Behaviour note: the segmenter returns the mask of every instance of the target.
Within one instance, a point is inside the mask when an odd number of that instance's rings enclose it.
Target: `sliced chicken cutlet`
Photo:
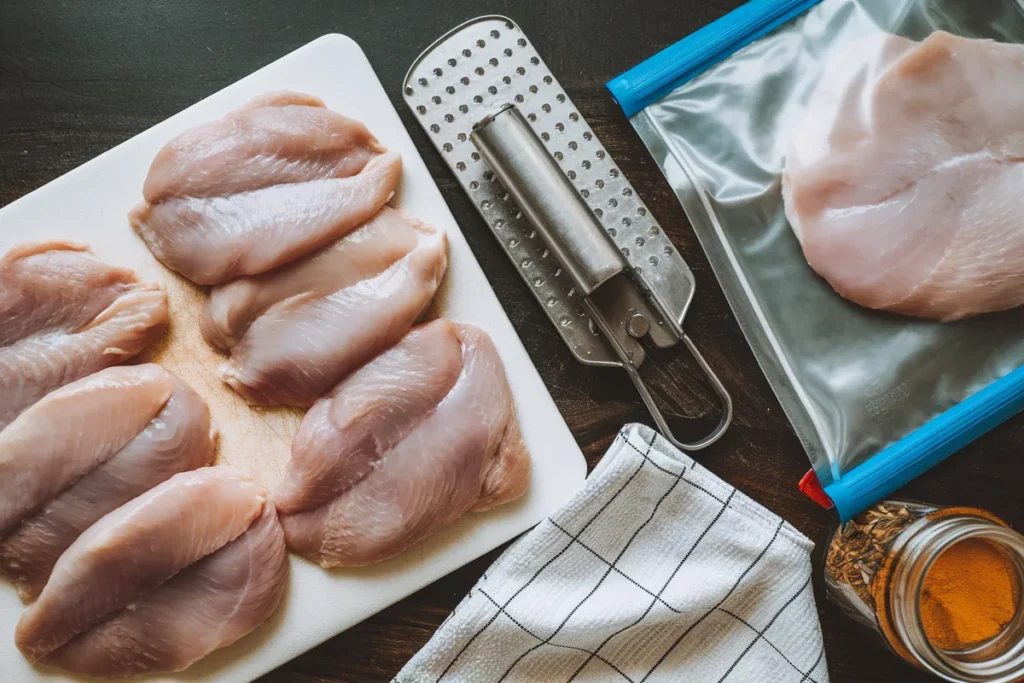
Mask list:
[[[322,101],[307,95],[285,92],[266,95],[218,120],[183,133],[166,145],[154,160],[144,186],[145,201],[129,214],[130,223],[161,262],[198,284],[218,284],[237,277],[264,273],[337,239],[374,215],[390,198],[401,177],[401,156],[382,147],[362,124],[327,109]]]
[[[0,574],[14,582],[25,601],[38,597],[60,555],[95,521],[175,474],[208,465],[214,457],[215,433],[205,401],[182,381],[156,364],[108,368],[53,392],[24,412],[0,436]]]
[[[217,648],[224,647],[252,631],[275,611],[283,597],[287,575],[287,559],[280,525],[264,491],[241,472],[227,467],[211,467],[178,474],[108,515],[92,526],[62,555],[38,601],[23,614],[16,629],[16,645],[31,662],[56,666],[77,674],[116,677],[145,673],[180,671]]]
[[[156,340],[165,330],[168,318],[166,293],[155,283],[140,283],[132,271],[102,263],[83,245],[67,242],[18,245],[0,259],[0,429],[6,427],[24,410],[54,389],[134,356]]]
[[[292,457],[285,479],[275,494],[289,549],[328,567],[365,565],[394,557],[472,510],[486,510],[524,495],[530,479],[530,459],[520,433],[512,399],[502,365],[490,338],[479,328],[440,320],[415,328],[400,343],[351,375],[308,412],[294,441]]]
[[[873,35],[836,54],[825,66],[821,82],[794,129],[786,158],[783,188],[787,216],[800,241],[809,264],[843,296],[863,306],[927,318],[950,320],[1024,304],[1024,231],[1019,227],[1024,206],[1024,90],[1024,46],[961,38],[939,31],[920,43],[890,34]]]
[[[261,276],[240,279],[213,290],[203,326],[204,337],[213,345],[229,350],[232,358],[221,368],[222,379],[252,404],[309,406],[355,369],[401,339],[430,303],[448,266],[445,234],[386,206],[374,218],[350,234],[310,256]]]

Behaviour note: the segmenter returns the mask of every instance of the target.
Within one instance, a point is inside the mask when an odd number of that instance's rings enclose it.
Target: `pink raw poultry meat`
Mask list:
[[[156,283],[140,283],[132,271],[102,263],[82,244],[60,241],[16,246],[0,259],[0,429],[4,428],[28,407],[55,389],[102,369],[129,359],[157,340],[165,331],[168,320],[167,295]]]
[[[129,214],[130,223],[161,263],[199,284],[218,284],[236,277],[264,273],[339,238],[374,215],[389,200],[401,176],[401,156],[382,147],[363,124],[327,109],[321,100],[304,94],[283,92],[261,97],[218,120],[185,132],[168,143],[155,158],[144,185],[145,201]]]
[[[874,35],[833,56],[792,135],[786,157],[783,187],[787,215],[810,265],[843,296],[867,307],[947,321],[1024,304],[1024,192],[1024,46],[961,38],[939,31],[920,43],[888,34]]]
[[[486,510],[522,497],[530,479],[530,458],[521,437],[510,390],[499,358],[490,338],[477,327],[440,320],[415,328],[399,344],[355,372],[308,412],[294,441],[292,457],[284,482],[274,494],[290,549],[327,567],[365,565],[396,556],[471,510]]]
[[[21,616],[14,636],[18,647],[28,660],[91,676],[122,677],[143,673],[180,671],[213,650],[228,645],[255,629],[276,610],[284,594],[288,567],[281,527],[264,491],[247,476],[231,468],[218,466],[178,474],[109,514],[88,529],[60,558],[38,601]]]

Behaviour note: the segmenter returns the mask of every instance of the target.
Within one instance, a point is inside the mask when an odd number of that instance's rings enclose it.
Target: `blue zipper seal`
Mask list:
[[[1020,367],[938,416],[825,487],[825,491],[834,503],[843,521],[847,521],[864,509],[880,500],[1024,409],[1024,367]]]
[[[631,117],[682,84],[690,80],[771,31],[819,4],[823,0],[752,0],[722,18],[704,27],[611,80],[606,85],[627,116]]]

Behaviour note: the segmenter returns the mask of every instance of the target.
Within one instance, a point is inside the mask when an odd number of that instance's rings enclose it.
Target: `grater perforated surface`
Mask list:
[[[681,336],[683,320],[694,292],[694,275],[518,26],[506,17],[486,15],[455,28],[422,53],[409,70],[402,88],[405,100],[565,341],[580,362],[601,365],[620,365],[617,357],[582,309],[582,302],[562,268],[486,166],[469,139],[473,124],[506,103],[515,103],[632,267],[635,277],[661,305]]]

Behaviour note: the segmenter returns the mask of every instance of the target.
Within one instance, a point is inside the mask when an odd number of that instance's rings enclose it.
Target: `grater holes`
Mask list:
[[[493,85],[488,87],[488,91],[491,95],[495,95],[497,92],[497,88]]]
[[[418,79],[418,82],[420,86],[427,86],[428,82],[426,78],[422,77]]]
[[[563,132],[564,130],[564,124],[558,121],[555,125],[555,129],[559,132]]]
[[[437,67],[433,69],[433,74],[437,77],[441,77],[443,74],[443,70],[439,67]]]
[[[473,97],[473,101],[478,104],[482,103],[483,99],[480,95],[477,95]]]
[[[457,162],[456,166],[458,171],[463,171],[467,168],[466,167],[465,163],[460,161],[461,162]]]
[[[406,96],[411,96],[414,92],[412,87],[410,86],[406,86],[405,91]]]
[[[630,250],[629,249],[624,247],[620,250],[624,257],[628,258],[630,254]]]
[[[482,48],[486,46],[486,41],[482,39],[478,39],[476,43],[477,47]]]
[[[526,72],[524,67],[520,66],[516,68],[516,73],[519,75],[525,75]]]
[[[589,190],[585,189],[581,189],[580,192],[581,196],[585,199],[589,198],[590,194]]]
[[[507,57],[511,57],[513,53],[512,49],[507,47],[504,51],[504,55]]]
[[[563,93],[559,93],[556,95],[556,99],[558,103],[564,103],[566,99],[566,97]]]
[[[454,121],[454,117],[452,114],[448,113],[449,114],[445,114],[444,119],[447,123],[451,123]]]
[[[617,235],[617,230],[614,228],[607,228],[607,233],[611,238],[615,238]]]
[[[582,135],[583,139],[589,141],[593,138],[593,136],[589,131],[585,131]]]
[[[528,120],[531,122],[536,122],[537,118],[536,114],[531,112],[527,116]]]
[[[516,103],[521,103],[524,101],[524,97],[520,94],[516,94],[514,98]]]
[[[648,260],[648,263],[653,267],[657,266],[659,262],[659,260],[657,256],[650,256]]]
[[[484,210],[489,210],[492,206],[492,202],[489,200],[484,200],[480,202],[480,208]]]
[[[636,211],[637,215],[642,217],[647,214],[646,208],[641,206],[642,207],[638,207]],[[653,232],[650,234],[656,234],[656,229],[653,225],[652,228]]]
[[[464,104],[459,106],[459,109],[460,113],[464,114],[468,113],[468,106]]]
[[[597,189],[603,189],[605,184],[603,180],[601,179],[597,179],[594,184]]]
[[[598,159],[604,159],[606,155],[604,151],[602,150],[598,150],[595,155]]]
[[[480,76],[484,76],[484,70],[482,67],[478,67],[475,69],[475,73]]]
[[[457,134],[457,138],[459,142],[465,142],[467,138],[466,134],[461,132]]]
[[[571,170],[567,172],[567,174],[570,180],[575,180],[577,175],[575,171]]]
[[[665,256],[671,256],[672,254],[672,250],[671,246],[667,245],[665,246],[664,246],[662,251]]]
[[[573,122],[578,122],[579,118],[579,116],[577,112],[570,112],[569,117],[569,119]]]
[[[471,50],[467,48],[462,51],[462,55],[467,58],[471,57],[472,56],[472,52]]]
[[[533,56],[530,60],[531,64],[535,65],[539,65],[539,59],[537,56]]]
[[[449,143],[444,143],[443,146],[443,150],[446,152],[450,152],[453,150],[453,146]]]
[[[546,103],[544,103],[541,108],[544,113],[550,113],[551,109],[550,105]]]
[[[471,190],[477,190],[479,187],[479,182],[477,181],[472,181],[469,186]]]
[[[425,115],[427,110],[426,111],[426,107],[422,105],[418,105],[416,109],[417,113],[421,115]]]
[[[619,170],[618,169],[613,167],[609,169],[608,174],[611,178],[617,178],[620,174]]]
[[[440,127],[436,124],[431,124],[430,128],[431,132],[435,133],[435,134],[440,132]]]
[[[480,154],[475,151],[471,153],[471,159],[475,162],[480,160]]]
[[[483,179],[487,181],[493,181],[494,176],[492,172],[488,170],[483,173]]]
[[[492,30],[490,33],[491,38],[496,39],[500,38],[500,32],[496,30]]]
[[[599,218],[603,218],[603,210],[599,208],[594,208],[593,210],[595,215]]]
[[[454,86],[450,85],[446,87],[446,92],[451,95],[455,94],[455,90]]]
[[[563,160],[563,156],[562,152],[559,151],[555,151],[553,155],[556,160],[560,162]]]
[[[494,228],[497,229],[502,229],[505,225],[505,221],[502,219],[496,219],[493,224]]]
[[[532,94],[536,94],[538,91],[538,89],[536,85],[529,85],[529,90]]]
[[[493,57],[489,59],[489,64],[493,67],[494,67],[498,66],[499,62],[497,58]]]
[[[524,38],[520,38],[516,41],[520,48],[521,47],[526,47],[527,43],[527,42]]]
[[[655,225],[651,225],[648,230],[648,234],[652,237],[658,236],[657,235],[659,231],[657,226]]]
[[[631,188],[628,187],[623,189],[622,194],[625,198],[626,197],[632,196],[633,192]]]
[[[511,78],[507,75],[502,78],[502,82],[507,85],[511,84]]]
[[[468,86],[470,82],[470,78],[464,76],[460,79],[460,83],[465,86]]]
[[[436,105],[440,105],[442,101],[440,97],[436,95],[432,97],[431,101]]]
[[[586,169],[590,169],[591,167],[591,162],[588,160],[583,160],[581,163],[582,168]]]
[[[568,144],[569,149],[575,151],[578,149],[578,145],[579,144],[574,141],[570,141]]]
[[[641,249],[645,244],[645,239],[641,236],[637,236],[634,241],[636,246]],[[628,218],[623,218],[622,221],[623,226],[628,227],[630,223]]]
[[[451,67],[455,67],[457,64],[457,60],[454,58],[450,58],[448,61],[448,65]]]
[[[610,208],[614,208],[618,206],[618,201],[614,198],[610,198],[607,203]]]
[[[542,80],[545,85],[550,85],[553,81],[552,77],[549,75],[545,75]]]
[[[541,134],[541,138],[544,142],[548,142],[550,139],[550,135],[546,132],[542,132]]]

